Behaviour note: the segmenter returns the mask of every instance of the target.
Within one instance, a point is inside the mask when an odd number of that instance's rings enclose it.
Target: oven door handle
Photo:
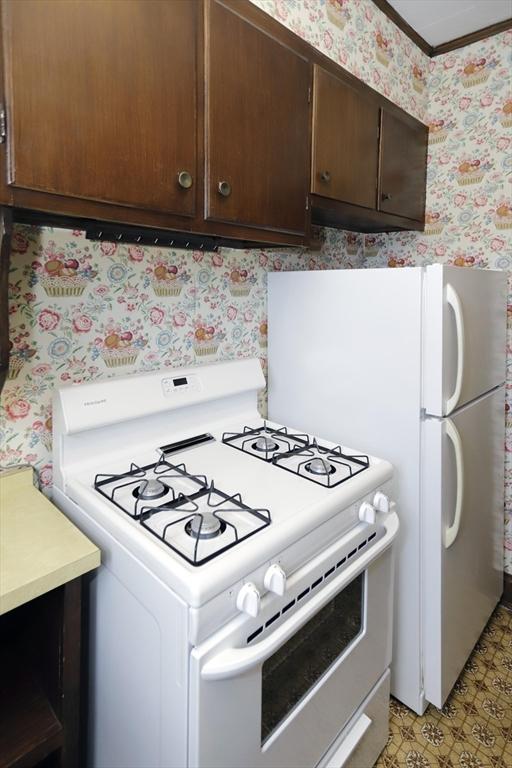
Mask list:
[[[226,648],[205,661],[201,669],[201,677],[205,680],[220,680],[235,677],[262,663],[274,653],[320,610],[389,547],[397,534],[399,523],[394,504],[392,504],[390,513],[380,516],[386,531],[383,537],[370,549],[359,557],[319,592],[308,600],[300,609],[268,636],[254,645],[242,648]]]

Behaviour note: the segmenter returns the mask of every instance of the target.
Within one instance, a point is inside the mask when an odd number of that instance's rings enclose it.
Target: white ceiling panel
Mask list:
[[[409,25],[431,45],[436,46],[506,19],[512,17],[512,0],[389,0],[390,3],[401,16],[407,21]]]

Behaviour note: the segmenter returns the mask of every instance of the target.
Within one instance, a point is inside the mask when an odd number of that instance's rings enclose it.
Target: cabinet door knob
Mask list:
[[[390,200],[392,199],[392,195],[388,193],[382,193],[382,195],[381,196],[383,201]]]
[[[185,189],[189,189],[193,183],[193,179],[191,174],[187,171],[183,170],[178,173],[178,182],[179,186]]]
[[[220,181],[218,182],[218,186],[217,188],[220,195],[224,197],[228,197],[231,193],[231,185],[226,181]]]
[[[331,176],[329,171],[323,171],[320,173],[320,177],[321,181],[328,183],[331,179]]]

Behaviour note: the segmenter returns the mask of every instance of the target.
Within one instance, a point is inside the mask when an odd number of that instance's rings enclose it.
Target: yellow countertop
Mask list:
[[[0,615],[100,566],[100,550],[83,534],[41,493],[33,486],[33,471],[31,467],[24,467],[0,473]]]

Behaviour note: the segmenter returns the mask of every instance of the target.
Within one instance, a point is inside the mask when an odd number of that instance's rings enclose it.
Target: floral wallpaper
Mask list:
[[[223,249],[219,254],[89,241],[83,232],[17,225],[13,234],[10,280],[10,360],[8,377],[2,396],[0,420],[0,465],[28,463],[36,466],[43,489],[51,486],[51,401],[54,387],[128,373],[245,357],[259,357],[266,368],[267,325],[266,316],[266,278],[268,270],[358,267],[363,263],[362,236],[351,237],[347,249],[339,249],[339,232],[324,229],[322,251],[313,253],[298,249],[268,252]],[[261,393],[261,410],[265,410],[265,393]]]
[[[439,261],[466,268],[476,266],[512,270],[512,94],[511,89],[512,35],[510,31],[430,60],[369,0],[251,0],[363,80],[414,115],[430,124],[426,232],[368,236],[323,229],[324,245],[319,253],[300,250],[192,252],[86,241],[83,232],[17,226],[13,236],[12,268],[10,277],[11,361],[0,414],[0,465],[25,462],[36,465],[43,488],[51,487],[51,399],[54,386],[151,369],[257,355],[266,366],[266,275],[269,270],[377,266],[396,268]],[[512,574],[512,366],[509,362],[507,387],[506,570]],[[511,289],[509,354],[512,360],[512,293]],[[265,393],[261,396],[261,410],[265,410]]]
[[[365,266],[397,267],[441,262],[463,268],[476,267],[507,270],[510,274],[512,267],[512,30],[435,58],[429,67],[428,84],[429,100],[428,111],[429,135],[426,224],[424,233],[365,236]],[[506,422],[505,569],[512,575],[512,281],[509,277],[509,313]]]
[[[428,107],[428,97],[427,82],[430,60],[371,0],[250,0],[256,5],[357,77],[421,120],[425,120]]]

